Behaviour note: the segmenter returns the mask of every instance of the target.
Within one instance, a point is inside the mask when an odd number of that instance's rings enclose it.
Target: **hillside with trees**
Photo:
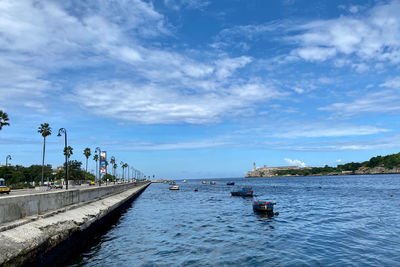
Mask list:
[[[327,165],[323,167],[317,167],[303,168],[292,170],[280,170],[275,173],[276,176],[299,176],[322,175],[332,175],[355,174],[368,174],[391,173],[400,173],[400,153],[383,156],[379,156],[373,157],[369,160],[361,163],[357,163],[353,162],[339,165],[336,167],[331,167]]]

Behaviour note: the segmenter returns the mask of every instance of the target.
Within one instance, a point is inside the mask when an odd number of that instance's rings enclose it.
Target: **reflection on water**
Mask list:
[[[201,180],[189,180],[185,183],[177,182],[180,187],[180,191],[170,191],[167,184],[153,184],[134,202],[132,206],[106,234],[100,237],[98,242],[69,262],[71,266],[204,266],[260,266],[273,265],[306,266],[345,265],[368,266],[398,266],[400,261],[400,211],[400,175],[379,175],[371,176],[299,177],[251,179],[216,179],[217,185],[201,184]],[[277,202],[273,210],[280,214],[276,216],[253,212],[251,202],[256,199]],[[234,181],[237,186],[251,185],[257,197],[251,198],[233,197],[229,194],[233,187],[225,184],[229,181]]]

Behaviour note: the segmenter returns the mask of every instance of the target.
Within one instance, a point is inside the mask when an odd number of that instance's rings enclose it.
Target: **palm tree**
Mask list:
[[[11,125],[7,122],[9,121],[8,114],[4,112],[1,109],[0,112],[0,130],[1,130],[3,126],[8,126]]]
[[[116,173],[117,163],[115,163],[113,164],[114,172],[114,185],[115,183],[116,177]]]
[[[122,179],[124,179],[124,175],[125,163],[121,161],[120,163],[123,170],[122,175]]]
[[[42,178],[41,176],[42,186],[44,182],[44,169],[45,151],[46,137],[50,135],[51,135],[51,128],[48,123],[44,123],[39,127],[38,128],[38,132],[42,135],[44,139],[43,148],[42,168]]]
[[[86,167],[85,180],[87,179],[87,175],[88,163],[88,159],[91,155],[91,151],[90,148],[85,148],[83,152],[84,156],[85,154],[86,160]]]
[[[66,155],[69,161],[70,156],[73,154],[73,148],[69,146],[67,147],[65,147],[64,150],[64,155]]]
[[[128,164],[126,163],[124,163],[122,167],[123,167],[123,170],[128,167]],[[124,176],[125,178],[125,175]],[[129,180],[129,177],[128,178]]]
[[[95,154],[93,158],[94,161],[95,159],[96,163],[96,173],[95,177],[97,178],[97,162],[99,158],[98,154]]]

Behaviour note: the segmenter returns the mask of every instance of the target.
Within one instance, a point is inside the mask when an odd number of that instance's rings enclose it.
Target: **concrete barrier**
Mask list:
[[[116,194],[106,196],[93,201],[87,202],[69,209],[65,208],[60,212],[51,212],[46,216],[12,228],[0,231],[0,266],[57,266],[64,265],[66,259],[75,254],[99,233],[108,225],[114,221],[124,209],[128,208],[131,203],[151,184],[149,183],[143,183],[131,188],[127,185],[120,186],[115,188],[128,188],[128,189]],[[95,195],[96,190],[92,190],[88,195]],[[104,188],[98,190],[100,193]]]
[[[13,221],[26,217],[39,215],[47,212],[57,210],[72,205],[92,201],[107,196],[119,193],[134,187],[135,183],[127,183],[125,184],[120,184],[97,187],[90,187],[82,189],[77,189],[57,191],[50,191],[25,195],[13,196],[4,197],[0,198],[0,224],[1,224]]]

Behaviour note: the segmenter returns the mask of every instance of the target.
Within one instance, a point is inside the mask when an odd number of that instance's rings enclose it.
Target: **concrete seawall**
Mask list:
[[[97,232],[99,228],[103,227],[114,217],[119,215],[120,211],[128,205],[147,188],[150,183],[145,183],[134,186],[134,184],[120,185],[116,185],[114,189],[109,188],[108,192],[114,192],[90,200],[86,200],[91,196],[102,193],[107,187],[97,190],[89,189],[76,191],[87,191],[81,194],[72,190],[70,194],[56,194],[56,198],[50,193],[39,195],[46,195],[52,199],[56,199],[60,198],[61,200],[52,202],[53,207],[58,207],[59,203],[71,203],[73,204],[61,206],[63,208],[48,211],[46,216],[37,215],[35,219],[19,224],[23,219],[17,220],[8,224],[15,225],[11,227],[0,229],[0,266],[43,265],[54,264],[56,261],[61,259],[60,255],[66,255],[76,247],[80,247],[86,242],[91,239],[92,235]],[[79,197],[83,197],[86,202],[82,203],[78,202]],[[59,193],[70,193],[68,192],[56,192]]]
[[[125,184],[119,184],[111,186],[100,186],[102,187],[95,186],[82,189],[63,190],[51,192],[39,192],[35,194],[5,197],[0,198],[0,224],[31,216],[35,216],[41,214],[51,211],[56,210],[72,205],[80,203],[92,201],[101,197],[118,193],[128,189],[134,187],[134,183],[127,183]]]

